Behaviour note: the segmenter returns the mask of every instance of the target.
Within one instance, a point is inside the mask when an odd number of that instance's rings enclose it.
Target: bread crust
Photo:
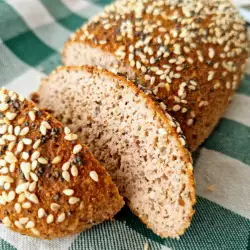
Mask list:
[[[248,45],[247,30],[236,9],[229,0],[218,1],[214,0],[208,2],[204,0],[184,1],[176,5],[170,1],[168,5],[161,1],[142,1],[122,0],[110,5],[105,11],[78,30],[65,45],[62,55],[63,62],[68,65],[67,54],[72,44],[83,44],[92,48],[98,48],[116,58],[119,62],[116,71],[121,74],[120,69],[129,66],[135,74],[135,84],[147,91],[151,91],[156,100],[165,104],[168,111],[181,125],[191,150],[194,151],[210,134],[222,116],[232,97],[239,85],[243,75],[248,55]],[[196,12],[198,4],[202,5],[201,9]],[[174,13],[178,13],[178,18],[174,18]],[[112,69],[108,64],[107,68]],[[157,10],[157,14],[152,13]],[[137,53],[142,55],[141,58]]]
[[[82,66],[67,66],[63,67],[58,67],[48,78],[44,80],[40,87],[41,89],[43,84],[46,84],[53,75],[58,73],[60,70],[73,71],[84,71],[88,72],[92,74],[102,74],[107,76],[113,79],[119,80],[123,85],[127,86],[132,89],[135,94],[140,96],[145,99],[149,109],[152,109],[159,118],[163,124],[169,128],[170,133],[175,139],[182,154],[182,158],[186,165],[186,173],[185,173],[188,177],[188,184],[190,189],[189,198],[193,207],[196,202],[195,190],[195,186],[193,173],[192,160],[191,155],[186,146],[185,138],[177,121],[164,111],[162,109],[157,102],[153,101],[150,97],[141,90],[137,88],[133,82],[124,78],[124,77],[115,74],[104,69],[97,69],[96,67]],[[166,233],[160,233],[155,231],[155,233],[160,235],[162,237],[177,237],[183,234],[190,224],[195,211],[192,208],[190,211],[190,215],[188,219],[180,230],[176,234],[170,235]],[[131,203],[128,200],[128,204],[132,211],[151,229],[151,225],[148,223],[146,218],[142,218],[140,214],[136,213]],[[36,99],[39,103],[39,98],[35,94]]]
[[[5,100],[0,103],[1,115],[1,152],[0,160],[1,164],[0,175],[2,189],[0,196],[0,218],[3,224],[12,230],[23,234],[43,239],[50,239],[68,236],[85,230],[105,220],[110,219],[121,209],[124,204],[123,198],[119,195],[117,188],[106,171],[93,156],[85,145],[81,144],[76,135],[73,134],[48,113],[35,107],[34,103],[23,98],[11,91],[0,89],[0,99]],[[10,125],[4,134],[4,124]],[[8,112],[15,114],[15,118],[8,116]],[[3,103],[9,105],[5,111]],[[12,141],[17,143],[11,145]],[[14,167],[9,165],[13,163]]]

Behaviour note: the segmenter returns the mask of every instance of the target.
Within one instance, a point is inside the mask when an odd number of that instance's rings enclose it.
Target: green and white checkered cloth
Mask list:
[[[126,207],[118,214],[114,222],[106,222],[78,235],[64,239],[49,241],[42,241],[14,233],[0,225],[0,249],[23,249],[27,250],[42,249],[49,249],[118,250],[135,250],[144,248],[144,244],[148,242],[150,250],[188,249],[193,250],[203,249],[208,250],[242,250],[250,250],[250,64],[247,74],[230,107],[213,133],[194,155],[195,163],[195,173],[197,192],[197,200],[196,211],[190,228],[180,240],[166,239],[161,239],[144,226]],[[89,1],[83,0],[9,0],[4,1],[0,0],[0,85],[26,95],[37,89],[41,78],[53,70],[60,62],[60,53],[64,43],[72,32],[112,0]],[[207,190],[209,185],[214,185],[214,191]],[[239,4],[239,0],[234,1]],[[249,4],[249,0],[244,1]]]

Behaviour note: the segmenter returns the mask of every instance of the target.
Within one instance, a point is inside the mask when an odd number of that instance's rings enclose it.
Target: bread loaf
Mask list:
[[[105,170],[98,162],[84,145],[79,142],[77,135],[71,132],[69,128],[65,127],[47,113],[35,107],[33,103],[11,91],[0,89],[0,184],[1,188],[0,195],[0,218],[4,226],[23,234],[45,239],[50,239],[74,234],[87,229],[105,220],[110,219],[120,210],[124,203],[122,198],[119,194],[117,188]]]
[[[235,91],[238,87],[244,71],[248,54],[247,30],[244,22],[230,0],[165,0],[120,0],[105,8],[105,11],[78,30],[69,40],[66,44],[63,53],[63,62],[67,65],[97,65],[119,73],[130,79],[134,80],[134,84],[148,93],[152,93],[164,109],[177,119],[186,137],[191,150],[195,150],[209,135],[223,114]]]
[[[118,187],[121,193],[127,200],[132,211],[157,234],[163,237],[177,237],[182,234],[189,225],[193,214],[193,206],[195,202],[195,192],[191,157],[185,146],[185,141],[178,123],[160,107],[158,103],[154,102],[131,82],[124,78],[103,70],[85,67],[62,67],[52,74],[42,83],[38,92],[34,99],[38,105],[51,111],[56,117],[70,128],[90,148],[94,155],[105,167]]]

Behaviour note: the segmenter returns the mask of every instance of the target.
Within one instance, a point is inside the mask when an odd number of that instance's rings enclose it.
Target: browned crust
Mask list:
[[[14,205],[18,202],[22,205],[30,200],[26,198],[24,202],[19,202],[17,192],[15,199],[9,202],[4,205],[0,205],[0,218],[2,222],[4,217],[8,216],[11,222],[11,230],[27,235],[43,239],[50,239],[64,237],[80,232],[89,228],[108,219],[112,219],[115,214],[121,209],[124,204],[123,198],[119,194],[117,188],[106,171],[83,144],[77,139],[73,141],[69,141],[65,139],[64,126],[45,111],[41,110],[36,111],[36,119],[32,122],[28,115],[29,111],[34,110],[35,106],[31,101],[25,100],[21,103],[16,118],[11,123],[14,127],[18,125],[23,128],[26,121],[30,130],[26,137],[31,139],[33,143],[25,146],[23,152],[30,152],[30,156],[35,151],[32,144],[42,136],[39,130],[40,125],[42,121],[48,121],[52,129],[60,129],[53,135],[49,131],[46,136],[46,140],[36,149],[40,152],[41,157],[48,159],[49,163],[57,156],[62,156],[61,162],[54,164],[38,165],[36,169],[32,170],[38,177],[38,181],[35,190],[30,192],[36,194],[39,201],[38,204],[31,202],[31,207],[26,209],[22,208],[20,214],[15,210]],[[65,181],[62,177],[62,166],[65,162],[74,160],[77,155],[80,160],[76,163],[78,170],[78,176],[70,176],[70,182]],[[15,191],[16,183],[22,179],[27,182],[20,167],[20,162],[31,162],[30,158],[27,160],[22,159],[20,155],[16,154],[18,161],[14,172],[6,174],[15,180],[8,191]],[[13,222],[25,217],[28,217],[31,221],[35,222],[35,228],[41,233],[38,235],[34,234],[30,229],[26,229],[24,224],[22,230],[15,226]],[[70,197],[62,193],[63,189],[74,189],[73,196],[80,198],[80,202],[70,205],[68,201]],[[53,214],[55,220],[50,224],[46,223],[46,215],[42,218],[38,218],[38,208],[44,208],[47,214]],[[91,179],[89,175],[90,171],[96,171],[99,178],[98,183]],[[81,144],[83,149],[78,153],[73,155],[73,149],[76,144]],[[65,220],[60,223],[56,222],[58,215],[64,212],[66,215]],[[60,205],[58,212],[51,209],[51,203],[56,203]],[[0,145],[1,154],[0,159],[3,160],[5,149]],[[16,146],[14,146],[12,152],[16,152]],[[24,136],[19,136],[18,140],[24,138]],[[11,107],[8,111],[14,112]],[[6,89],[4,93],[9,93]],[[4,191],[2,188],[1,195]]]
[[[77,71],[80,70],[88,72],[92,74],[102,74],[117,80],[130,87],[136,95],[139,95],[145,99],[150,109],[152,109],[158,116],[162,122],[162,123],[167,125],[170,129],[171,133],[175,138],[178,143],[182,153],[183,153],[183,159],[186,163],[187,170],[186,174],[188,175],[189,179],[190,195],[190,199],[193,207],[196,202],[195,187],[193,172],[191,153],[184,146],[181,141],[180,136],[177,132],[175,128],[171,125],[169,120],[164,112],[157,102],[154,101],[143,92],[136,87],[133,82],[127,80],[123,77],[117,75],[104,69],[98,69],[94,67],[84,66],[63,66],[57,68],[42,84],[46,84],[53,75],[62,70],[68,70],[66,71],[75,70]],[[182,235],[189,226],[191,222],[192,217],[195,211],[191,209],[189,219],[183,226],[178,233],[178,235]],[[141,217],[140,215],[136,213],[134,208],[128,203],[131,209],[142,221],[144,223],[149,227],[150,227],[146,219]],[[172,237],[174,236],[163,233],[159,235],[162,237]],[[182,138],[183,141],[183,137]]]
[[[197,48],[184,56],[194,59],[194,63],[189,65],[187,69],[181,70],[181,79],[174,79],[168,92],[165,88],[160,88],[156,96],[168,106],[168,110],[171,115],[175,117],[180,124],[186,137],[191,150],[194,151],[210,134],[222,116],[235,91],[239,86],[242,75],[244,70],[243,67],[246,63],[248,57],[247,36],[241,44],[246,44],[239,55],[229,58],[224,59],[219,56],[224,53],[225,43],[221,45],[196,43]],[[105,30],[103,24],[95,19],[84,26],[90,35],[93,35],[94,38],[84,37],[84,28],[77,30],[73,37],[65,45],[62,55],[63,61],[66,62],[65,57],[67,49],[72,43],[79,43],[87,45],[94,48],[98,48],[116,57],[115,52],[121,46],[125,46],[125,58],[120,60],[120,65],[131,65],[128,56],[128,49],[130,44],[134,44],[139,39],[135,38],[131,40],[126,38],[120,41],[116,41],[117,30],[121,27],[121,22],[117,21],[111,28]],[[180,111],[176,112],[172,110],[174,106],[174,96],[176,96],[181,83],[190,79],[191,77],[199,83],[199,89],[193,91],[189,91],[186,99],[188,103],[182,106],[188,110],[185,114]],[[134,66],[130,66],[132,70],[136,73],[136,79],[141,84],[152,90],[154,86],[158,85],[161,81],[157,78],[153,87],[149,86],[148,82],[144,80],[144,74]],[[221,66],[224,60],[229,61],[232,59],[237,69],[235,72],[227,72],[226,76],[222,75],[226,70]],[[173,23],[164,20],[160,16],[159,19],[163,22],[163,26],[169,30],[173,29]],[[213,22],[211,18],[207,18],[202,22],[201,27],[205,29]],[[199,62],[196,53],[199,49],[204,55],[204,62]],[[208,48],[210,47],[215,50],[215,55],[213,59],[208,58]],[[215,78],[211,81],[207,80],[208,71],[215,71]],[[236,20],[238,14],[234,13],[235,17],[235,21],[230,20],[230,25],[225,33],[230,32]],[[169,64],[169,60],[161,60],[150,66],[157,66],[165,64]],[[133,23],[134,21],[132,11],[125,17]],[[143,15],[143,20],[149,20],[155,18],[151,15]],[[176,8],[172,11],[167,7],[165,7],[166,15],[171,15]],[[173,52],[173,47],[171,44],[170,49],[171,54],[169,59],[176,57]],[[182,47],[188,45],[190,45],[172,38],[174,42],[178,41]],[[158,30],[149,35],[155,37],[161,34]],[[235,81],[235,88],[227,88],[226,84],[228,81],[232,86]],[[227,40],[239,39],[240,31],[238,34]],[[216,63],[221,64],[216,70],[212,67]],[[220,87],[215,90],[216,83],[220,83]],[[208,102],[208,105],[202,105],[200,108],[201,102]],[[106,40],[106,44],[100,44],[99,41]],[[241,33],[247,34],[246,27]],[[235,48],[232,45],[229,52]],[[150,5],[151,0],[144,6]],[[194,124],[187,125],[188,121]],[[203,38],[198,36],[197,40]],[[233,79],[237,76],[237,80]]]

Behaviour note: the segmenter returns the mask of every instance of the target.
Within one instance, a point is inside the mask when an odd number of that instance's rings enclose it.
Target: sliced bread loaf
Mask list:
[[[122,74],[131,79],[136,80],[137,85],[150,92],[158,99],[171,115],[175,117],[180,124],[191,150],[195,150],[209,135],[224,112],[242,78],[248,56],[247,29],[243,20],[230,0],[167,0],[163,1],[147,0],[120,0],[105,8],[105,11],[82,27],[73,35],[66,44],[63,53],[63,62],[67,65],[97,65]]]
[[[22,234],[45,239],[50,239],[74,234],[87,229],[105,220],[110,219],[120,210],[124,203],[122,198],[119,194],[117,188],[106,171],[98,162],[84,145],[77,139],[77,135],[72,133],[69,128],[65,127],[47,113],[35,107],[33,103],[11,91],[0,89],[0,216],[1,222],[7,227]]]
[[[50,110],[58,119],[69,127],[92,151],[95,157],[104,165],[123,196],[127,199],[130,207],[134,213],[156,233],[163,237],[177,237],[182,234],[189,225],[194,211],[195,195],[192,164],[190,154],[185,147],[185,141],[178,123],[144,93],[131,82],[110,72],[86,67],[61,67],[50,75],[41,85],[38,94],[34,95],[34,99],[40,107]]]

